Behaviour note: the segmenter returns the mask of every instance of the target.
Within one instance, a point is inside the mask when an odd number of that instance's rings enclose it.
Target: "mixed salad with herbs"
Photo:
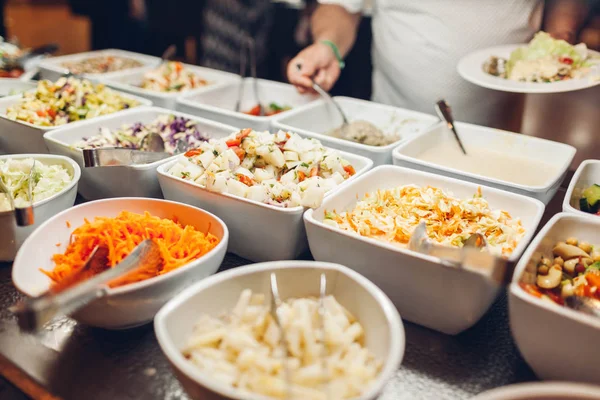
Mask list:
[[[32,177],[34,182],[32,194],[34,203],[41,201],[54,195],[60,192],[72,182],[73,177],[64,166],[57,164],[47,164],[39,160],[35,160],[35,168]],[[29,185],[29,176],[34,163],[34,158],[28,158],[24,159],[16,159],[0,160],[0,178],[12,194],[14,201],[16,207],[23,207],[29,205],[28,189]],[[6,211],[11,209],[10,201],[5,194],[0,194],[0,211]]]
[[[73,74],[98,74],[119,71],[134,68],[141,67],[145,64],[137,60],[131,58],[109,55],[104,55],[102,56],[96,56],[74,61],[63,62],[61,66],[67,69]]]
[[[212,191],[229,194],[272,205],[287,207],[301,206],[314,208],[320,205],[326,193],[355,174],[355,168],[335,150],[326,148],[316,139],[305,139],[294,133],[280,131],[275,134],[244,129],[223,139],[211,140],[202,144],[199,148],[187,152],[167,171],[173,176],[193,182]]]
[[[100,128],[97,135],[85,138],[75,144],[75,147],[82,148],[120,147],[124,148],[139,149],[143,138],[150,133],[157,133],[163,138],[165,145],[165,151],[172,154],[175,151],[178,140],[183,139],[190,148],[196,148],[208,140],[208,136],[201,132],[195,122],[189,119],[172,115],[159,115],[154,121],[147,124],[139,122],[123,125],[119,130],[111,130],[105,127]]]
[[[55,82],[44,80],[39,82],[36,90],[24,93],[22,99],[14,105],[7,108],[6,113],[7,117],[14,120],[22,121],[41,126],[56,126],[112,113],[140,105],[138,101],[127,97],[100,84],[93,84],[86,80],[80,80],[73,77],[61,78]]]
[[[280,105],[277,103],[273,102],[266,106],[262,107],[264,116],[270,116],[278,114],[282,112],[290,110],[292,107],[284,105]],[[258,104],[247,111],[243,113],[250,115],[256,116],[260,116],[261,106]]]
[[[209,82],[201,78],[193,72],[185,68],[181,62],[164,62],[159,68],[145,73],[141,87],[148,90],[163,92],[180,92],[208,85]]]

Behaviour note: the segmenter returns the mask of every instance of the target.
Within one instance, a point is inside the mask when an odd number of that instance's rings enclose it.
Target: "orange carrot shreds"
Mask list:
[[[107,262],[109,267],[113,267],[123,260],[138,244],[147,239],[152,239],[159,245],[162,262],[156,270],[143,269],[135,276],[128,275],[126,280],[120,280],[117,286],[150,278],[170,272],[204,255],[215,247],[219,243],[219,239],[212,234],[199,232],[192,226],[184,226],[172,220],[151,216],[148,212],[141,214],[124,211],[114,218],[97,217],[92,221],[85,220],[84,224],[73,231],[71,241],[64,254],[56,254],[52,257],[55,267],[52,271],[40,270],[47,275],[56,285],[64,279],[68,279],[82,267],[96,246],[105,247],[108,252]]]
[[[69,227],[70,229],[71,225],[70,221],[66,221],[66,225],[68,229]]]

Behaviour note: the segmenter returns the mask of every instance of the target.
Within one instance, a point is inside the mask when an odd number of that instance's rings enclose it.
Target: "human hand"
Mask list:
[[[324,90],[329,91],[338,79],[341,71],[339,63],[332,49],[324,43],[315,43],[302,50],[298,55],[289,62],[287,69],[287,76],[289,81],[297,88],[300,93],[313,92],[311,77],[314,77],[314,81],[321,86]]]

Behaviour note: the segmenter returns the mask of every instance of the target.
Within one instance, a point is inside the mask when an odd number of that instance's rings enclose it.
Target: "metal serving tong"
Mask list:
[[[256,57],[256,49],[254,40],[252,38],[248,38],[247,42],[241,46],[240,61],[240,81],[238,91],[238,96],[235,108],[235,112],[241,112],[241,104],[244,92],[245,81],[248,59],[250,60],[250,71],[253,82],[253,89],[255,100],[257,101],[259,109],[259,116],[263,116],[265,115],[263,106],[258,94],[257,66]]]
[[[57,315],[70,315],[96,299],[103,297],[107,294],[110,283],[115,283],[127,278],[131,274],[140,269],[155,268],[162,262],[159,247],[154,241],[147,239],[139,244],[130,254],[117,265],[111,268],[107,266],[108,250],[104,247],[95,247],[84,266],[63,281],[39,297],[26,299],[16,304],[10,309],[17,317],[21,330],[28,332],[34,332],[40,329]],[[105,269],[104,271],[85,280],[80,281],[96,271]]]
[[[462,152],[466,155],[467,153],[457,132],[455,128],[454,121],[451,111],[450,107],[446,101],[442,99],[437,102],[435,107],[439,117],[444,121],[445,121],[448,127],[452,132]]]
[[[17,225],[22,227],[29,226],[34,224],[33,195],[33,189],[34,181],[33,177],[35,170],[36,161],[34,160],[29,173],[28,180],[27,195],[29,204],[24,207],[16,207],[15,204],[13,194],[6,186],[3,181],[0,175],[0,192],[4,193],[7,197],[11,206],[11,208],[14,212]]]

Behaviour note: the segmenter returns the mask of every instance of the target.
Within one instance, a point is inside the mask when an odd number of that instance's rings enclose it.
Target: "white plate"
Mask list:
[[[319,280],[322,273],[327,275],[327,293],[333,295],[363,326],[365,333],[365,346],[378,358],[383,361],[382,370],[370,389],[354,400],[375,399],[386,383],[396,372],[402,360],[405,346],[405,335],[400,317],[387,296],[376,286],[360,275],[341,265],[309,261],[280,261],[246,266],[219,273],[185,290],[162,308],[155,318],[155,332],[161,349],[175,369],[177,377],[192,399],[205,400],[227,399],[246,400],[268,400],[264,396],[244,394],[220,383],[194,366],[180,353],[199,317],[205,313],[215,316],[232,309],[235,305],[242,290],[247,288],[267,295],[269,291],[269,277],[272,272],[277,273],[279,291],[283,300],[291,297],[318,296]]]
[[[88,200],[116,197],[147,197],[162,198],[162,193],[160,189],[156,172],[157,167],[174,158],[172,157],[152,163],[141,165],[108,167],[102,168],[84,168],[82,150],[71,146],[83,138],[97,135],[101,126],[113,130],[121,128],[124,124],[132,124],[138,122],[149,123],[155,120],[159,115],[174,115],[191,119],[196,122],[200,130],[205,133],[211,138],[220,138],[225,137],[238,129],[226,125],[189,115],[155,107],[138,107],[129,110],[84,121],[72,126],[68,126],[48,132],[43,136],[50,153],[67,156],[76,161],[82,169],[82,176],[79,187],[79,193]]]
[[[467,55],[460,60],[457,67],[459,74],[468,81],[476,85],[487,88],[500,91],[520,93],[555,93],[579,90],[595,86],[600,84],[600,65],[596,63],[584,78],[548,83],[520,82],[506,79],[490,75],[483,70],[483,66],[490,56],[494,56],[508,58],[511,52],[527,44],[520,44],[518,45],[505,45],[476,51]],[[599,57],[600,53],[594,51],[588,50],[592,57]]]
[[[533,383],[524,383],[511,385],[494,389],[478,395],[470,400],[596,400],[600,399],[600,387],[596,386],[579,384],[568,382],[535,382]]]
[[[563,201],[563,211],[573,213],[592,218],[600,218],[600,216],[584,212],[580,210],[579,202],[583,190],[594,184],[600,185],[600,160],[586,160],[579,165],[569,185]]]
[[[315,138],[321,141],[325,146],[361,155],[373,160],[375,166],[392,163],[392,150],[399,144],[417,135],[438,121],[435,116],[367,101],[344,97],[335,97],[334,99],[341,108],[350,121],[365,120],[372,123],[388,135],[399,134],[400,140],[386,146],[372,146],[333,137],[326,134],[328,132],[342,125],[342,118],[337,109],[334,105],[321,99],[309,104],[279,115],[275,116],[273,123],[274,130],[293,131],[303,136]]]

